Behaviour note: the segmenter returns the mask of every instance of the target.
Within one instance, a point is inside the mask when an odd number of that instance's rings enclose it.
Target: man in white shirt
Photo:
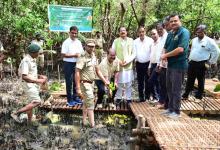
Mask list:
[[[159,81],[160,90],[159,97],[159,102],[157,106],[159,109],[163,109],[163,108],[167,109],[168,105],[168,99],[166,87],[166,75],[167,65],[167,61],[163,60],[165,61],[160,61],[158,73],[159,73],[158,79]],[[160,42],[162,46],[164,46],[168,34],[166,30],[165,31],[165,27],[169,27],[169,22],[168,18],[165,18],[164,23],[159,23],[156,25],[156,29],[158,33],[160,38],[160,39],[159,43]],[[161,53],[165,53],[164,51]]]
[[[84,52],[81,42],[77,39],[78,32],[78,28],[76,26],[72,26],[71,28],[70,26],[69,38],[68,38],[63,42],[62,47],[61,54],[63,58],[64,64],[64,72],[66,85],[67,101],[67,105],[69,106],[73,106],[77,104],[82,104],[81,100],[77,97],[76,93],[75,84],[75,79],[73,78],[75,74],[75,69],[76,63],[81,54]]]
[[[205,74],[206,70],[205,63],[206,62],[208,61],[211,65],[215,65],[218,59],[219,55],[219,49],[217,45],[214,40],[205,35],[206,27],[205,25],[199,25],[196,29],[197,38],[196,36],[193,40],[192,38],[192,44],[191,51],[189,57],[189,65],[187,75],[187,79],[186,88],[184,93],[182,96],[183,99],[187,99],[189,95],[189,94],[193,89],[195,80],[197,77],[198,83],[198,91],[195,96],[198,99],[202,99],[203,97],[204,88],[205,80]]]
[[[156,28],[157,31],[160,38],[160,43],[161,41],[164,45],[165,44],[168,33],[167,32],[164,28],[164,25],[161,23],[157,23]]]
[[[132,82],[134,78],[133,71],[133,66],[132,62],[135,56],[133,49],[133,39],[127,37],[127,32],[125,27],[121,27],[120,30],[120,37],[114,40],[112,47],[112,48],[116,53],[117,58],[119,59],[120,69],[118,77],[118,89],[115,97],[116,101],[116,105],[117,105],[121,102],[123,90],[123,89],[126,91],[124,91],[128,105],[131,101],[132,97],[131,92],[132,94]]]
[[[159,100],[159,96],[160,90],[159,91],[158,72],[158,67],[160,63],[160,58],[162,53],[163,47],[163,46],[160,41],[159,36],[156,29],[153,29],[151,32],[151,36],[154,41],[151,46],[150,48],[151,50],[149,67],[148,75],[149,73],[149,82],[150,90],[152,94],[154,100]]]
[[[136,66],[138,85],[138,90],[140,102],[144,102],[145,100],[150,98],[150,93],[148,81],[149,77],[147,73],[150,59],[150,46],[153,42],[153,39],[147,36],[146,35],[146,31],[144,27],[142,25],[138,30],[139,38],[135,39],[134,44],[134,49],[136,61]]]

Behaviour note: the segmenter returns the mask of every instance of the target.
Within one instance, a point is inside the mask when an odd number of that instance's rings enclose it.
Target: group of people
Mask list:
[[[143,25],[138,28],[138,38],[134,40],[127,36],[127,32],[125,27],[120,27],[119,32],[119,37],[114,40],[111,47],[107,52],[107,57],[103,59],[96,55],[97,40],[93,39],[88,39],[84,48],[81,43],[77,38],[78,32],[78,28],[75,26],[70,27],[69,38],[63,42],[61,53],[63,58],[64,75],[66,84],[67,102],[67,106],[73,106],[77,104],[83,104],[83,123],[85,126],[88,116],[91,127],[95,127],[94,116],[94,110],[95,106],[94,99],[94,83],[98,88],[98,93],[97,107],[102,108],[102,101],[105,94],[107,94],[109,99],[109,106],[115,108],[124,100],[126,101],[129,106],[132,101],[132,84],[134,80],[134,71],[136,69],[138,86],[139,102],[153,101],[158,103],[157,107],[164,110],[162,114],[175,119],[180,118],[180,110],[181,100],[187,98],[192,90],[196,77],[198,80],[198,91],[195,98],[202,99],[204,89],[205,73],[205,63],[208,62],[213,65],[216,63],[219,55],[219,49],[214,40],[205,35],[206,25],[199,25],[196,29],[197,37],[193,38],[189,56],[188,54],[190,47],[189,43],[190,39],[190,32],[182,26],[181,17],[176,14],[168,16],[162,23],[157,23],[155,27],[150,33],[151,37],[146,36],[146,29]],[[18,120],[18,115],[23,112],[28,112],[31,117],[31,110],[40,104],[39,101],[37,83],[45,84],[47,78],[44,76],[37,76],[36,64],[35,59],[39,53],[40,47],[33,43],[28,48],[29,54],[22,61],[20,66],[21,70],[22,79],[26,82],[27,86],[30,85],[27,89],[31,103],[11,115],[16,120]],[[186,89],[182,96],[182,86],[185,72],[188,68]],[[111,91],[110,84],[113,84],[117,90]],[[134,69],[134,61],[136,68]]]

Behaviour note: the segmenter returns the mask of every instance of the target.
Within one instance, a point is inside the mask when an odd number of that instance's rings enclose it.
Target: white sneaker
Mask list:
[[[194,100],[195,103],[199,103],[203,101],[200,99],[194,99]]]
[[[102,109],[103,108],[102,104],[97,104],[97,109]]]
[[[172,113],[168,110],[170,109],[167,109],[165,110],[159,114],[167,116],[168,115]]]
[[[151,105],[152,104],[157,104],[159,101],[156,99],[151,100],[149,101]]]
[[[113,103],[109,103],[109,107],[113,109],[116,109],[116,107]]]
[[[179,119],[180,118],[180,114],[178,114],[174,112],[171,113],[167,116],[172,119]]]

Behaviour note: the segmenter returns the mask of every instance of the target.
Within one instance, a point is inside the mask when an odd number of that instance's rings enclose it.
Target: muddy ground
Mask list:
[[[120,149],[125,150],[130,149],[130,145],[128,142],[130,136],[130,132],[132,128],[130,118],[123,124],[115,122],[113,126],[105,123],[107,117],[109,116],[103,115],[96,115],[96,128],[84,127],[81,126],[81,114],[53,114],[49,111],[49,118],[40,121],[36,121],[30,124],[26,123],[24,118],[24,123],[20,124],[17,123],[12,120],[9,115],[1,115],[0,132],[0,141],[1,149],[36,150],[43,150],[50,149],[55,150],[80,149],[84,150],[85,149]]]

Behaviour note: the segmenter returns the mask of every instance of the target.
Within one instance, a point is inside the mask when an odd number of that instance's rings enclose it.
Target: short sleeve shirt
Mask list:
[[[19,67],[19,73],[20,75],[25,74],[29,76],[30,77],[35,80],[36,79],[38,78],[37,67],[36,59],[32,58],[28,53],[23,59],[20,64]]]
[[[96,76],[96,72],[95,68],[97,67],[98,63],[98,62],[93,52],[91,55],[89,53],[85,52],[79,59],[77,63],[76,64],[76,68],[81,70],[80,74],[81,80],[85,80],[93,82],[95,80]]]
[[[119,64],[119,60],[117,58],[111,63],[113,64],[110,64],[107,58],[104,58],[101,63],[100,63],[98,67],[101,72],[103,75],[105,77],[109,79],[112,77],[113,77],[113,76],[115,72],[119,72],[120,69]]]
[[[62,47],[61,53],[66,54],[75,54],[77,53],[82,54],[84,52],[81,42],[77,39],[73,40],[69,38],[67,39],[63,42]],[[77,62],[78,60],[78,58],[63,58],[63,61],[68,62]]]
[[[164,47],[168,53],[179,47],[182,47],[184,49],[183,53],[180,54],[176,56],[170,57],[168,59],[168,68],[183,70],[187,69],[188,66],[187,61],[188,52],[189,46],[190,35],[189,31],[185,28],[184,27],[180,27],[178,31],[174,33],[172,32],[169,33],[166,40]]]

